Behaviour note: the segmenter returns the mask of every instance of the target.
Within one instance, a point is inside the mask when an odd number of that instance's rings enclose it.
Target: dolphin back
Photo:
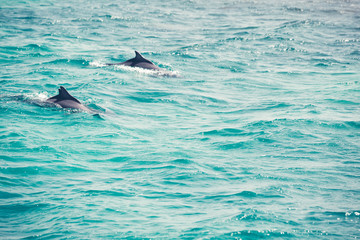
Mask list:
[[[66,108],[79,109],[90,112],[92,110],[85,106],[81,103],[81,102],[69,94],[67,90],[63,87],[61,86],[59,89],[59,94],[48,99],[45,101],[47,102],[56,104],[62,107],[62,108]]]
[[[157,70],[161,70],[161,69],[149,60],[145,58],[137,51],[135,51],[135,57],[124,62],[118,63],[111,63],[105,64],[109,66],[114,65],[120,65],[133,67],[137,67],[147,69]]]

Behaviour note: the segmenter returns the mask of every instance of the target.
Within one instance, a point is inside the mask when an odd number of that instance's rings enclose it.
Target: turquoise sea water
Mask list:
[[[68,1],[38,0],[8,1],[0,0],[0,115],[0,239],[352,239],[360,238],[360,2],[335,0],[247,1],[147,1]],[[45,99],[56,94],[59,86],[63,86],[84,104],[99,111],[97,115],[49,107],[42,104]],[[149,71],[104,65],[109,62],[121,62],[134,56],[134,49],[172,74],[162,75]]]

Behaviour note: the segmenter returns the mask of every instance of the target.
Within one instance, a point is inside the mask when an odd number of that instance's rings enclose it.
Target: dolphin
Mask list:
[[[77,109],[86,111],[90,112],[91,110],[85,106],[78,100],[69,94],[67,90],[64,87],[60,86],[59,90],[58,88],[59,93],[58,95],[51,97],[46,100],[46,102],[51,103],[53,103],[62,107],[62,108],[66,108]]]
[[[144,58],[139,52],[135,51],[135,58],[130,59],[124,62],[118,63],[111,63],[105,64],[109,66],[114,65],[120,65],[133,67],[137,67],[145,69],[156,70],[156,71],[160,71],[163,70],[150,61]]]

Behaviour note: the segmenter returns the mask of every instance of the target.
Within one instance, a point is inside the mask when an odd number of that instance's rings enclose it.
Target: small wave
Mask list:
[[[189,165],[194,163],[193,161],[186,159],[176,159],[170,162],[171,163],[178,166],[179,165]]]
[[[251,111],[265,111],[277,109],[288,108],[293,106],[294,105],[289,103],[283,102],[271,102],[269,103],[265,103],[261,105],[252,107],[250,109],[246,109],[246,110]]]
[[[42,51],[51,52],[51,49],[48,47],[43,45],[35,44],[29,44],[23,47],[23,48],[27,50],[31,50]]]
[[[136,19],[132,17],[127,17],[116,15],[106,15],[106,17],[112,20],[114,20],[120,22],[129,22],[136,21]]]
[[[33,51],[37,52],[41,51],[46,52],[52,52],[52,50],[48,47],[44,45],[34,44],[28,44],[28,45],[16,47],[17,46],[1,46],[0,49],[3,50],[12,52],[13,51],[20,52]]]
[[[123,197],[129,197],[133,195],[122,190],[88,190],[84,192],[84,193],[89,196],[106,196]]]
[[[349,211],[345,212],[327,211],[323,213],[323,215],[338,219],[350,219],[352,218],[360,220],[360,211]]]
[[[353,59],[360,60],[360,51],[358,50],[354,50],[356,51],[353,51],[349,54]]]
[[[291,28],[309,27],[318,26],[323,24],[319,21],[313,20],[295,20],[293,21],[289,21],[282,24],[278,29]]]
[[[349,121],[345,123],[351,127],[353,127],[359,129],[360,127],[360,121]]]
[[[282,239],[286,239],[290,238],[295,237],[295,235],[291,233],[279,231],[277,230],[242,230],[240,231],[239,231],[227,233],[221,236],[218,236],[217,239],[228,239],[226,238],[233,239]]]
[[[345,105],[356,105],[356,106],[360,105],[360,103],[358,102],[351,101],[342,99],[324,99],[330,102],[332,102],[336,104]]]
[[[90,65],[89,61],[82,59],[57,59],[52,61],[41,63],[47,65],[48,64],[52,65],[63,64],[77,66],[88,66]]]
[[[135,93],[131,96],[127,97],[138,102],[150,103],[153,102],[161,102],[165,100],[163,99],[168,99],[171,95],[172,94],[160,91],[146,91],[142,92],[139,92]]]
[[[205,197],[205,199],[211,199],[218,200],[230,198],[235,198],[239,197],[246,198],[253,198],[257,196],[258,195],[254,192],[250,191],[243,191],[238,193],[232,194],[221,194],[213,195]]]
[[[86,18],[80,17],[82,18],[76,18],[71,20],[71,22],[77,23],[78,22],[104,22],[104,19],[103,19],[99,17],[92,17]]]
[[[249,222],[258,220],[267,221],[271,221],[270,218],[265,218],[263,213],[262,213],[255,209],[248,209],[246,210],[232,218],[233,220],[238,221],[244,221]]]
[[[228,150],[239,149],[243,149],[250,148],[249,143],[245,141],[239,141],[239,142],[224,144],[222,143],[218,145],[218,148],[222,150]]]
[[[3,205],[1,205],[2,212],[3,216],[8,216],[8,217],[12,214],[16,214],[29,212],[34,211],[41,211],[39,210],[47,207],[51,204],[43,203],[29,202],[31,203],[23,203],[25,204],[18,203]]]
[[[16,198],[22,197],[22,195],[17,193],[8,192],[0,191],[0,199],[3,199]]]
[[[207,135],[224,136],[238,136],[247,135],[250,133],[244,132],[244,130],[233,128],[224,128],[222,129],[216,130],[212,130],[204,132],[201,134]]]
[[[27,166],[25,167],[0,167],[0,172],[2,173],[14,175],[19,175],[23,176],[30,175],[36,175],[38,174],[40,170],[45,171],[46,168],[44,168],[37,166]]]
[[[305,10],[303,8],[293,7],[285,7],[286,10],[292,12],[304,12]]]
[[[119,163],[120,162],[127,162],[131,160],[133,158],[126,156],[119,156],[115,157],[107,159],[107,161]]]
[[[315,212],[309,212],[307,217],[305,219],[310,222],[323,222],[325,221],[329,223],[340,222],[338,221],[345,222],[349,222],[354,223],[359,221],[360,219],[360,211],[358,210],[356,211],[335,211]]]
[[[256,193],[252,191],[249,191],[245,190],[240,192],[231,194],[222,194],[207,196],[206,199],[213,199],[218,201],[224,199],[243,198],[249,199],[252,198],[284,198],[284,196],[276,194],[268,194]]]
[[[227,64],[222,64],[215,66],[220,69],[228,70],[234,73],[239,73],[247,71],[245,70],[247,65],[246,64],[238,63],[234,63],[230,62]]]

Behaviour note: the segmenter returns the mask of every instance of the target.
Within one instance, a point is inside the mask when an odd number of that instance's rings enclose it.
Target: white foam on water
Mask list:
[[[103,67],[107,65],[98,61],[93,61],[89,63],[90,66],[99,67]]]
[[[150,75],[154,76],[169,77],[179,77],[181,76],[179,72],[178,71],[158,70],[146,69],[137,67],[133,67],[121,65],[113,65],[115,69],[117,69],[134,72],[142,74]]]

